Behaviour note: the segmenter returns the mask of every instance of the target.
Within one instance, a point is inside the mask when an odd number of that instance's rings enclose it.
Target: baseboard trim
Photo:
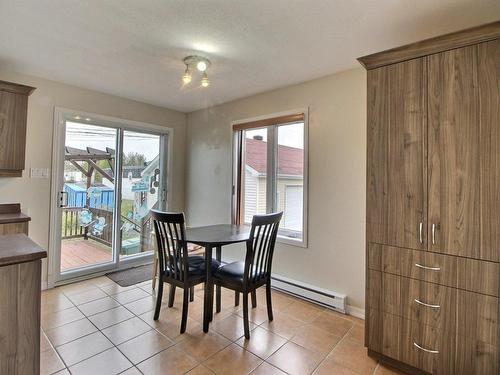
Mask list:
[[[48,289],[48,285],[47,281],[42,281],[41,284],[41,290],[46,290]]]
[[[347,305],[347,309],[346,310],[347,314],[363,320],[365,320],[365,309],[364,309],[350,305]]]

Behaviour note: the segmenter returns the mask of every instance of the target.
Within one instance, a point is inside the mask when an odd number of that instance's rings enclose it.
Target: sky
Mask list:
[[[278,127],[278,143],[281,145],[304,149],[304,128],[303,123],[295,123],[297,124],[283,125]],[[245,131],[246,138],[252,138],[257,135],[261,135],[264,141],[267,141],[267,129],[264,128],[260,129],[254,129]]]
[[[113,128],[69,122],[66,122],[66,146],[82,149],[87,147],[91,147],[105,151],[107,147],[115,149],[116,145],[116,140],[117,130]],[[148,162],[154,159],[159,154],[160,136],[128,131],[124,131],[124,138],[123,147],[125,155],[131,152],[137,152],[143,154]]]

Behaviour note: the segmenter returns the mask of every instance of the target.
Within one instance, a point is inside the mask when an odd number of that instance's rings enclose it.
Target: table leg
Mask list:
[[[210,299],[214,300],[211,292],[212,288],[213,290],[211,269],[212,257],[212,246],[208,245],[205,248],[205,260],[206,278],[204,292],[204,307],[203,326],[203,330],[206,334],[209,329],[209,323],[211,319],[210,309],[213,309]]]
[[[221,312],[221,288],[220,286],[216,286],[216,312],[219,313]],[[221,246],[217,246],[216,249],[216,259],[220,264],[221,260],[221,256],[222,248]]]

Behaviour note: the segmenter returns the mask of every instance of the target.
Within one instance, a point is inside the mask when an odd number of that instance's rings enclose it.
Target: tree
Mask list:
[[[130,152],[126,154],[125,154],[123,158],[123,165],[126,166],[144,166],[146,162],[146,158],[145,155],[135,152]]]

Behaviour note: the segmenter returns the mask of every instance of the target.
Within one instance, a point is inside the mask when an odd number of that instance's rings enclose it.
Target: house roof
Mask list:
[[[280,145],[278,147],[278,174],[282,175],[303,176],[303,149]],[[267,142],[261,140],[246,138],[246,164],[259,173],[266,173],[267,165]]]

